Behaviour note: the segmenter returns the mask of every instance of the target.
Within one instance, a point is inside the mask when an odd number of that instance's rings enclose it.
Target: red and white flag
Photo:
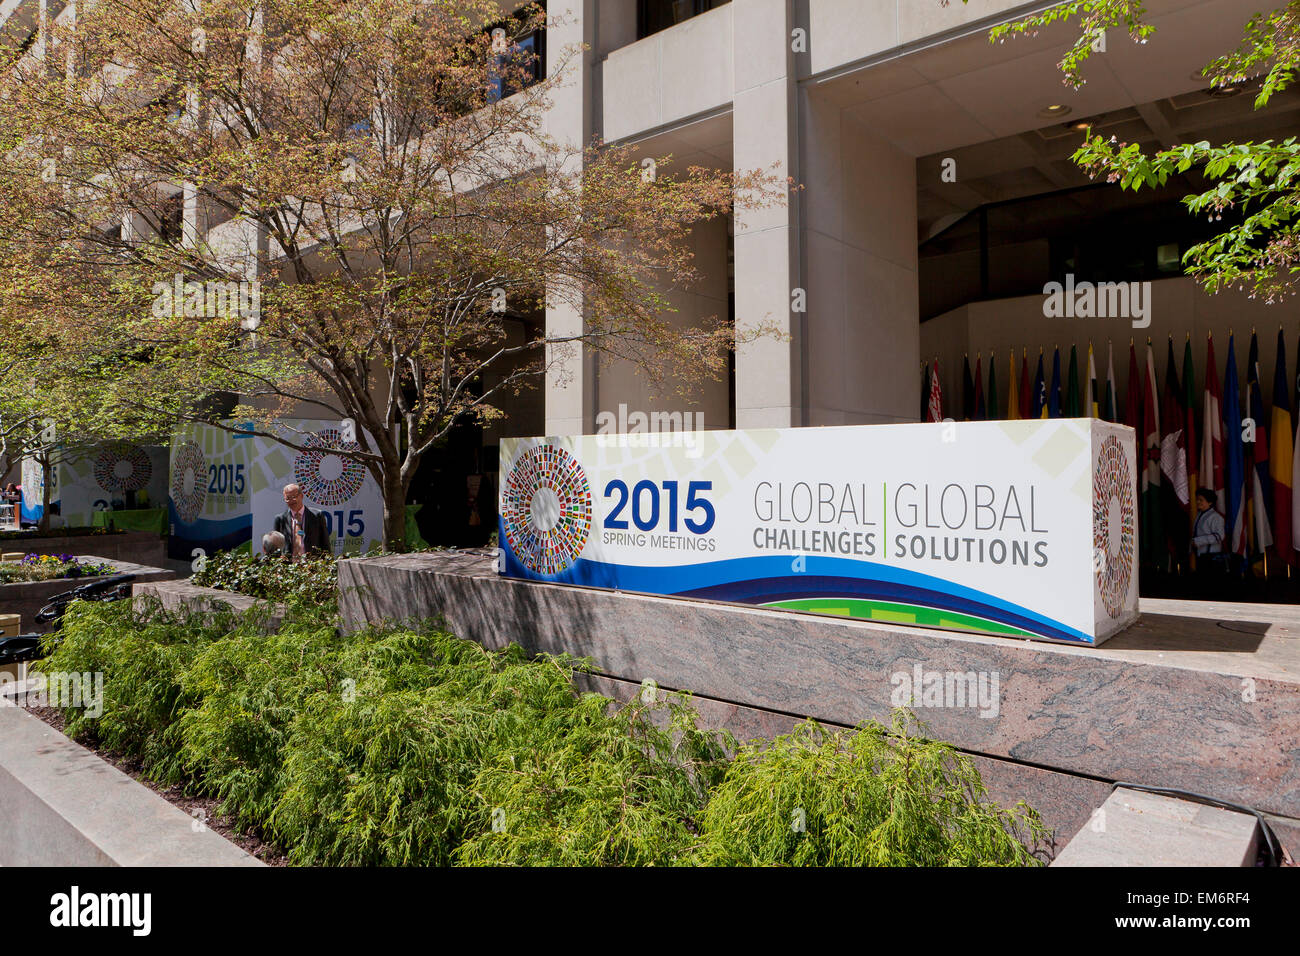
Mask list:
[[[933,364],[932,373],[930,377],[930,390],[927,420],[931,422],[939,422],[943,421],[942,398],[942,392],[939,380],[938,362],[936,357]]]
[[[1217,509],[1222,515],[1226,508],[1223,493],[1225,489],[1224,472],[1224,452],[1222,422],[1222,391],[1219,380],[1211,335],[1208,340],[1205,381],[1201,454],[1198,478],[1200,484],[1213,490],[1218,496]]]

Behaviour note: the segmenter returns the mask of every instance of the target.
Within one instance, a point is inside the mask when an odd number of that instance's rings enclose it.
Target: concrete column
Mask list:
[[[800,352],[803,345],[803,314],[792,311],[792,291],[800,286],[797,199],[792,196],[786,204],[763,210],[738,208],[734,244],[736,325],[739,339],[747,330],[774,325],[783,337],[770,336],[738,346],[736,358],[736,419],[738,427],[786,427],[804,424]],[[791,0],[734,0],[733,45],[735,82],[733,164],[737,172],[774,167],[776,175],[798,177],[798,154],[795,65],[790,36],[794,25]]]
[[[552,96],[552,104],[545,121],[547,133],[561,143],[580,148],[592,140],[592,51],[595,45],[596,0],[554,0],[548,7],[548,15],[556,23],[547,32],[546,67],[548,77],[559,76],[561,60],[568,56],[569,61]],[[579,344],[556,348],[549,354],[550,366],[546,379],[545,412],[546,435],[577,434],[593,431],[596,402],[596,374],[594,356]],[[584,326],[583,310],[577,304],[547,304],[546,330],[548,337],[580,334]],[[574,48],[580,44],[587,44],[586,51],[576,52]]]
[[[182,245],[186,248],[196,248],[202,243],[206,242],[207,234],[207,227],[204,204],[196,185],[187,180],[183,185],[182,204]]]
[[[148,226],[143,216],[133,211],[129,210],[122,214],[122,242],[132,245],[138,241],[148,237],[152,230]]]
[[[845,114],[839,106],[812,92],[803,92],[800,100],[801,156],[803,161],[801,241],[803,280],[808,290],[809,309],[804,325],[805,425],[865,424],[915,421],[919,404],[919,327],[916,159]]]

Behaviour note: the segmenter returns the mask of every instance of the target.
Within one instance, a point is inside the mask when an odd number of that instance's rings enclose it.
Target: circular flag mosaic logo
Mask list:
[[[1131,468],[1118,437],[1110,436],[1103,441],[1094,473],[1094,553],[1100,558],[1095,563],[1099,589],[1107,613],[1114,619],[1122,614],[1131,579],[1134,550],[1134,498]]]
[[[152,463],[147,453],[137,445],[124,441],[110,442],[101,450],[94,462],[93,471],[96,482],[102,489],[111,493],[140,490],[148,485],[152,475]]]
[[[202,449],[194,442],[185,442],[178,446],[173,454],[171,496],[177,517],[185,524],[193,523],[201,512],[205,501],[207,486],[206,462]]]
[[[342,432],[335,428],[327,428],[309,436],[305,443],[305,450],[296,457],[293,467],[294,480],[302,489],[305,497],[325,507],[340,505],[350,500],[362,489],[366,471],[365,466],[361,461],[343,456],[338,453],[360,451],[360,445],[355,441],[344,441]]]
[[[592,508],[589,484],[583,468],[571,454],[556,446],[545,445],[528,450],[516,460],[504,488],[502,517],[508,543],[515,556],[525,567],[539,574],[558,574],[569,568],[578,559],[590,532]]]

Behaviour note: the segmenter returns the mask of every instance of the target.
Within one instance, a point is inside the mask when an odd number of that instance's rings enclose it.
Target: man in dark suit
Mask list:
[[[331,537],[325,517],[321,512],[312,510],[306,507],[303,493],[299,485],[292,483],[284,487],[283,494],[287,509],[275,518],[273,529],[284,536],[283,554],[296,561],[314,552],[332,553]]]

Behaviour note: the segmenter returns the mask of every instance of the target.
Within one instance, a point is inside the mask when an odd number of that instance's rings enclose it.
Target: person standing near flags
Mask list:
[[[1217,494],[1210,488],[1203,486],[1197,489],[1196,497],[1197,517],[1194,527],[1192,539],[1192,551],[1199,556],[1218,556],[1222,559],[1225,530],[1224,518],[1217,509]]]
[[[1192,530],[1191,550],[1196,559],[1195,565],[1197,577],[1207,583],[1209,590],[1206,596],[1218,596],[1226,567],[1226,555],[1223,550],[1225,531],[1224,519],[1217,509],[1217,493],[1210,488],[1203,486],[1197,489],[1195,500],[1198,514]]]

